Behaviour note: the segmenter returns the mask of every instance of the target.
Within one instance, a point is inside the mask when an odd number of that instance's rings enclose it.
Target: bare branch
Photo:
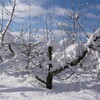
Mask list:
[[[45,84],[48,84],[46,82],[41,79],[37,76],[36,75],[36,79]]]
[[[7,24],[5,29],[2,34],[2,46],[3,44],[4,36],[7,31],[7,30],[9,27],[12,21],[15,9],[16,4],[16,0],[14,0],[12,12],[9,20]]]
[[[78,25],[87,38],[89,39],[89,37],[85,31],[84,30],[82,26],[79,22],[77,18],[76,20]]]

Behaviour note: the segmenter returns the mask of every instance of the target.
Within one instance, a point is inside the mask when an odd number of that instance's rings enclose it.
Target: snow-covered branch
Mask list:
[[[67,64],[63,67],[61,67],[57,69],[56,70],[51,72],[53,75],[57,75],[58,74],[64,70],[68,68],[70,67],[68,66],[75,66],[79,64],[84,58],[88,52],[87,50],[83,52],[81,56],[80,56],[75,60],[72,62]]]

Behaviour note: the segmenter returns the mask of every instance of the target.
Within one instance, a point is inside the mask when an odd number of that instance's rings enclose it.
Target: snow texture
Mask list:
[[[15,41],[15,37],[11,34],[8,32],[6,32],[4,36],[3,44],[4,43],[13,43]]]
[[[39,99],[44,100],[100,100],[100,89],[99,84],[100,86],[100,81],[97,83],[94,82],[95,85],[93,85],[93,83],[91,79],[90,79],[87,74],[88,80],[82,81],[81,82],[79,85],[77,81],[74,81],[70,83],[67,81],[62,81],[62,82],[59,80],[54,80],[53,87],[53,89],[51,90],[45,89],[43,85],[41,87],[40,85],[32,76],[18,77],[16,73],[12,73],[10,74],[4,74],[1,76],[0,77],[0,100],[41,100]],[[80,86],[81,83],[81,88]]]
[[[64,67],[65,65],[74,61],[80,56],[82,56],[83,52],[86,51],[86,47],[82,44],[75,43],[77,44],[73,44],[69,46],[64,50],[66,51],[61,52],[57,52],[53,54],[53,62],[58,62],[59,63],[60,61],[60,66]],[[53,63],[53,65],[57,66],[56,65],[56,64]]]
[[[87,45],[91,47],[89,48],[91,48],[97,51],[100,51],[100,28],[98,28],[95,32],[94,34],[91,34],[88,40]]]
[[[15,55],[15,56],[8,60],[3,61],[3,63],[0,63],[0,72],[1,74],[7,70],[5,69],[12,67],[14,69],[23,69],[29,64],[27,63],[28,59],[26,55],[25,55],[18,49],[17,48],[14,44],[11,44],[15,42],[15,37],[11,34],[8,32],[4,35],[4,39],[3,43],[5,43],[10,44],[11,48],[13,51]]]
[[[59,42],[61,52],[62,51],[63,51],[69,46],[74,43],[73,42],[71,39],[67,38],[65,39],[64,39]]]

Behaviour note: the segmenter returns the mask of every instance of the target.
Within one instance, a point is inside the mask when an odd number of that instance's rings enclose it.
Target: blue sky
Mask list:
[[[100,27],[100,0],[17,0],[17,4],[16,8],[15,15],[18,15],[13,21],[11,25],[11,29],[15,31],[20,31],[20,29],[23,25],[25,30],[28,26],[29,18],[29,9],[30,9],[30,19],[31,27],[32,31],[36,29],[44,29],[47,24],[48,28],[49,29],[57,30],[60,24],[63,24],[66,28],[68,30],[73,30],[73,24],[72,26],[73,21],[69,19],[69,12],[73,13],[73,11],[78,12],[79,18],[79,20],[84,29],[87,33],[92,33],[96,28]],[[13,0],[0,0],[0,2],[4,2],[6,8],[11,12],[11,5],[7,2]],[[7,14],[5,13],[4,19],[8,19],[10,17],[6,15]],[[30,8],[29,8],[29,4],[30,4]],[[1,19],[1,15],[0,17]]]

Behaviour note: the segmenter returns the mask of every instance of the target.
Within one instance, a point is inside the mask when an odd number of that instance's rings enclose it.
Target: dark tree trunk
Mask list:
[[[49,59],[51,62],[52,58],[52,49],[53,49],[50,45],[48,48]]]
[[[47,78],[46,88],[48,89],[52,89],[52,84],[53,76],[49,71]]]
[[[68,66],[75,66],[81,62],[84,58],[88,52],[87,50],[83,52],[83,54],[76,59],[74,59],[76,60],[68,64],[53,71],[49,70],[53,67],[52,63],[49,64],[48,74],[46,78],[46,82],[41,79],[37,76],[36,77],[38,80],[45,84],[46,84],[46,88],[48,89],[52,89],[52,86],[53,76],[55,76],[64,70],[68,68],[70,67]],[[52,47],[49,46],[48,48],[49,56],[49,60],[52,61]],[[70,77],[71,77],[73,73],[69,76]]]
[[[53,67],[52,64],[49,64],[48,75],[46,81],[47,79],[46,86],[47,89],[52,89],[52,85],[53,75],[50,71],[51,68]],[[50,45],[48,48],[48,52],[49,60],[52,61],[52,47]]]

